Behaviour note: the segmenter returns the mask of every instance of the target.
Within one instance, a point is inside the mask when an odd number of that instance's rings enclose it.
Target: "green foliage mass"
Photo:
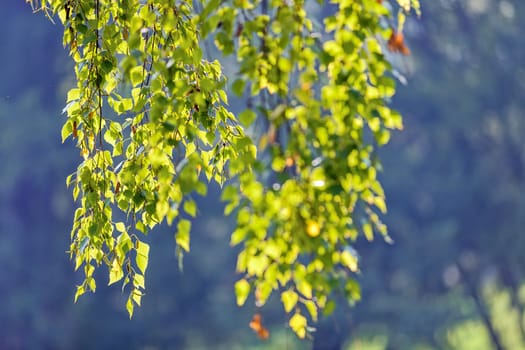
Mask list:
[[[273,290],[280,293],[285,311],[291,313],[290,326],[300,338],[308,332],[306,313],[315,322],[321,309],[333,309],[332,293],[341,290],[349,302],[360,299],[359,285],[352,277],[359,269],[359,260],[351,245],[361,232],[370,241],[376,232],[388,238],[387,231],[378,214],[386,211],[384,192],[376,176],[380,168],[376,148],[388,142],[391,129],[402,129],[401,116],[387,106],[395,90],[390,65],[385,54],[385,43],[394,30],[400,31],[405,16],[418,2],[399,1],[398,29],[392,29],[394,4],[373,0],[333,1],[332,11],[318,24],[309,13],[317,5],[300,0],[224,1],[212,0],[202,3],[166,0],[130,1],[86,0],[43,0],[34,6],[52,17],[58,17],[64,26],[64,41],[75,64],[76,86],[67,93],[67,119],[62,128],[62,140],[74,138],[82,159],[76,171],[66,179],[80,205],[74,215],[70,252],[76,269],[83,269],[85,277],[74,298],[97,288],[93,272],[101,265],[107,265],[110,284],[122,281],[122,288],[130,287],[127,307],[130,317],[143,296],[150,247],[144,238],[160,222],[175,223],[175,238],[180,256],[190,250],[191,219],[198,214],[194,194],[205,195],[209,180],[224,185],[222,199],[228,202],[225,213],[237,215],[237,227],[231,237],[231,245],[244,245],[238,256],[237,269],[242,276],[235,286],[238,304],[242,305],[253,291],[257,306],[263,306]],[[246,98],[247,108],[236,116],[228,108],[227,81],[218,60],[209,61],[205,48],[212,41],[223,56],[235,53],[239,70],[231,85],[233,93]]]

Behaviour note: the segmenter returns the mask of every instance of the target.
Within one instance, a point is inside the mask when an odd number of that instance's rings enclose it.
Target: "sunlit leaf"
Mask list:
[[[182,218],[177,225],[177,231],[175,235],[175,239],[177,243],[177,245],[184,249],[187,252],[191,251],[190,250],[190,238],[191,222],[187,220],[183,219]]]
[[[314,301],[310,300],[306,300],[305,302],[304,300],[304,304],[309,313],[311,317],[314,322],[317,322],[318,318],[318,308]]]
[[[343,290],[351,302],[360,299],[359,284],[340,277],[359,270],[359,258],[349,249],[340,250],[360,232],[371,242],[375,231],[388,239],[386,227],[374,210],[387,212],[383,190],[378,180],[381,166],[376,157],[379,148],[391,139],[390,129],[402,129],[402,117],[388,106],[395,91],[395,75],[384,49],[407,55],[409,51],[403,29],[407,14],[420,11],[417,0],[397,0],[398,7],[379,1],[339,3],[320,18],[313,18],[313,12],[292,2],[210,1],[174,4],[162,1],[106,2],[42,1],[45,12],[56,13],[64,25],[64,42],[73,61],[76,82],[68,93],[61,133],[62,143],[70,136],[80,152],[78,170],[66,179],[78,204],[71,232],[70,254],[76,269],[83,267],[85,278],[75,294],[75,301],[83,292],[96,290],[95,269],[104,264],[109,267],[109,285],[123,279],[122,288],[129,291],[126,308],[131,318],[134,305],[140,305],[144,294],[144,274],[148,266],[149,245],[141,241],[146,234],[165,222],[177,222],[175,237],[178,262],[190,248],[191,223],[185,216],[195,218],[198,212],[194,194],[206,195],[209,181],[216,181],[222,188],[221,198],[226,201],[225,214],[237,213],[236,222],[229,244],[240,247],[236,269],[245,275],[234,285],[238,305],[244,304],[253,286],[256,306],[263,307],[273,291],[280,291],[285,312],[307,309],[310,319],[317,320],[318,308],[328,310],[335,291]],[[307,318],[296,311],[289,324],[301,339],[307,335]],[[269,331],[261,325],[260,318],[252,320],[253,329],[262,340],[268,338]],[[227,91],[245,99],[229,111]],[[218,58],[234,54],[238,64],[223,66]],[[215,43],[213,50],[204,43]]]
[[[133,315],[134,307],[131,295],[130,298],[127,299],[126,305],[126,309],[128,312],[129,318],[131,319]]]
[[[373,230],[372,226],[370,222],[365,222],[363,225],[363,232],[365,236],[365,237],[368,241],[372,241],[373,239]]]
[[[114,259],[111,266],[109,277],[109,281],[108,285],[110,285],[122,279],[124,275],[122,268],[119,263],[117,259]]]
[[[186,200],[183,207],[185,212],[189,215],[193,217],[195,217],[197,213],[197,207],[195,201],[191,200]]]
[[[289,325],[293,331],[297,334],[298,337],[302,339],[305,338],[306,334],[307,321],[306,317],[305,317],[298,312],[296,312],[291,318],[289,321]]]
[[[292,290],[287,290],[281,293],[281,300],[284,306],[284,308],[286,312],[290,312],[295,306],[296,305],[299,298],[297,294],[297,293]]]
[[[349,251],[348,250],[344,250],[340,255],[341,263],[345,266],[351,271],[353,272],[357,272],[358,268],[358,258]]]
[[[235,283],[235,292],[237,304],[239,306],[245,305],[244,304],[248,296],[251,288],[249,282],[244,279],[241,279]]]
[[[137,265],[142,273],[143,274],[144,274],[146,270],[148,265],[149,255],[149,250],[150,248],[148,244],[140,241],[137,241],[136,254],[136,261]]]
[[[122,222],[117,222],[116,224],[115,222],[115,227],[117,231],[121,232],[125,232],[126,230],[125,224]]]

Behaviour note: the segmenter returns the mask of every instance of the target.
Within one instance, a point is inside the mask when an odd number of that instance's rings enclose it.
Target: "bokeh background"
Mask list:
[[[261,311],[272,336],[264,343],[247,326],[256,309],[252,302],[240,309],[234,304],[235,252],[228,244],[233,221],[223,217],[217,187],[201,200],[192,238],[192,253],[185,258],[183,271],[179,271],[174,252],[173,229],[165,227],[152,232],[147,239],[153,245],[147,279],[147,296],[131,321],[124,308],[124,297],[118,286],[104,287],[105,271],[98,271],[99,285],[96,293],[84,296],[74,305],[75,284],[80,282],[67,255],[74,204],[64,178],[74,171],[80,157],[72,142],[59,143],[65,92],[73,85],[72,66],[61,44],[62,29],[31,9],[23,0],[0,1],[0,275],[0,349],[334,349],[351,350],[422,349],[525,349],[525,40],[525,2],[520,0],[444,0],[422,1],[423,17],[407,22],[406,39],[412,53],[411,57],[393,57],[400,82],[393,104],[405,117],[405,131],[395,134],[392,141],[382,152],[384,171],[382,175],[390,209],[386,217],[394,243],[358,241],[362,264],[363,300],[352,307],[343,306],[319,324],[314,340],[299,342],[288,328],[276,297]]]

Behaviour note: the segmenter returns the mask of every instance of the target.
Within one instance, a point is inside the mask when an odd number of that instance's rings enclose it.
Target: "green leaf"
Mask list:
[[[134,308],[133,302],[131,296],[130,296],[127,301],[126,305],[126,309],[128,312],[130,320],[131,319],[133,314]]]
[[[115,258],[112,263],[109,276],[109,281],[108,285],[110,285],[122,279],[124,275],[123,272],[122,268],[119,263],[117,259]]]
[[[291,328],[296,334],[300,339],[304,339],[306,335],[307,319],[302,315],[298,312],[296,312],[289,321],[289,324]]]
[[[388,143],[390,139],[390,133],[389,131],[385,129],[381,129],[375,134],[376,140],[378,143],[378,145],[384,145]]]
[[[255,121],[256,117],[256,113],[250,109],[247,109],[245,110],[239,114],[239,121],[246,127],[248,127]]]
[[[285,312],[289,312],[294,308],[298,301],[299,297],[297,293],[292,290],[287,290],[281,293],[281,300],[284,306]]]
[[[273,289],[271,283],[267,281],[263,280],[258,283],[255,294],[256,296],[256,306],[259,307],[263,307],[271,294]]]
[[[369,241],[373,241],[373,230],[372,226],[370,222],[365,222],[362,227],[365,238]]]
[[[308,299],[311,299],[313,295],[312,291],[312,287],[310,283],[303,279],[299,280],[298,279],[296,287],[299,292],[305,297]]]
[[[125,232],[126,232],[126,228],[124,223],[122,222],[117,222],[116,224],[115,222],[115,227],[117,231],[122,233]]]
[[[133,246],[132,243],[131,239],[127,233],[123,232],[122,234],[118,236],[117,241],[117,248],[119,251],[120,255],[124,255],[131,250]]]
[[[62,142],[63,144],[65,141],[72,133],[73,127],[72,129],[72,124],[70,120],[69,120],[65,122],[61,130],[61,134]]]
[[[261,255],[256,255],[258,256],[253,256],[248,259],[247,268],[248,274],[256,276],[261,276],[268,266],[269,260],[267,256]]]
[[[68,189],[70,185],[73,177],[74,175],[75,174],[71,174],[67,176],[66,181],[66,186]],[[78,208],[77,210],[81,209],[82,208]],[[75,216],[76,217],[76,213]],[[74,219],[76,220],[76,218]]]
[[[135,228],[139,231],[145,234],[147,234],[147,229],[145,225],[142,221],[137,221],[135,225]]]
[[[82,285],[78,286],[77,287],[76,292],[74,298],[74,302],[76,303],[78,299],[78,297],[84,294],[85,292],[85,288],[83,283]]]
[[[241,96],[244,94],[245,84],[245,80],[243,79],[237,79],[233,82],[232,86],[232,90],[237,96]]]
[[[77,88],[72,88],[74,89],[70,89],[67,94],[67,102],[71,102],[71,101],[79,99],[81,90]]]
[[[238,244],[244,240],[247,234],[247,232],[246,228],[239,228],[238,226],[238,228],[234,230],[231,236],[230,245],[233,246],[237,245]]]
[[[358,270],[358,258],[348,250],[344,250],[341,254],[340,257],[341,263],[351,271],[353,272],[357,272]]]
[[[334,312],[336,307],[336,303],[332,300],[329,300],[326,305],[324,309],[323,310],[323,315],[325,316],[329,316]]]
[[[136,263],[142,274],[144,274],[147,268],[148,264],[149,254],[149,250],[150,248],[148,244],[140,241],[137,241],[136,252]]]
[[[133,286],[136,288],[140,288],[144,289],[145,287],[145,280],[143,275],[136,273],[133,276]]]
[[[197,211],[196,201],[192,200],[189,199],[185,201],[183,207],[185,212],[189,215],[193,217],[196,217]]]
[[[135,66],[137,67],[132,68],[130,72],[130,80],[133,86],[136,86],[142,82],[144,73],[143,70],[144,69],[140,66]]]
[[[190,250],[190,238],[191,222],[187,220],[183,219],[178,222],[177,227],[177,231],[175,235],[175,239],[178,246],[179,246],[187,252],[191,251]]]
[[[221,200],[224,201],[234,201],[238,196],[238,188],[232,184],[224,187],[221,194]]]
[[[135,303],[139,306],[141,305],[141,299],[143,295],[141,292],[136,289],[135,288],[132,292],[132,298]]]
[[[237,304],[239,306],[243,306],[250,292],[251,287],[249,283],[249,282],[244,279],[240,279],[242,280],[237,281],[234,286]]]
[[[96,290],[96,280],[95,282],[94,278],[90,277],[88,280],[89,289],[93,292],[97,291]]]
[[[306,300],[304,303],[305,306],[309,313],[311,317],[314,322],[317,322],[318,318],[318,308],[314,301],[310,300]]]

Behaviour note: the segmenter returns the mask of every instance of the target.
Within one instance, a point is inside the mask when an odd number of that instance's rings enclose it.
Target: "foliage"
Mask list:
[[[523,90],[521,66],[525,46],[520,46],[525,2],[507,1],[426,1],[422,19],[407,20],[404,34],[412,56],[395,56],[395,66],[410,83],[398,87],[394,104],[404,117],[404,127],[380,153],[386,176],[380,178],[388,198],[389,211],[385,217],[394,245],[358,240],[353,247],[360,253],[358,280],[364,297],[354,308],[337,308],[333,316],[321,319],[313,338],[324,339],[321,330],[331,328],[331,336],[346,340],[356,348],[381,346],[394,349],[495,348],[462,279],[454,274],[457,257],[467,250],[476,257],[477,265],[470,273],[490,313],[502,344],[517,336],[513,315],[504,330],[500,323],[517,310],[524,314],[519,282],[523,282],[523,176],[518,175],[523,167]],[[72,304],[75,275],[68,268],[64,235],[74,211],[62,180],[79,161],[74,147],[60,145],[60,125],[66,118],[57,115],[66,91],[61,87],[71,86],[72,64],[61,48],[59,25],[50,25],[44,16],[34,16],[23,1],[0,1],[0,18],[5,33],[0,68],[3,79],[0,85],[1,157],[6,165],[2,171],[0,226],[2,272],[0,294],[6,306],[2,315],[1,348],[82,348],[86,343],[95,348],[249,349],[257,343],[259,348],[310,349],[312,342],[294,340],[283,316],[280,295],[275,293],[260,312],[272,336],[262,344],[247,324],[256,309],[250,297],[244,308],[237,310],[232,294],[234,257],[239,248],[228,249],[228,234],[234,217],[224,218],[217,198],[218,186],[211,185],[206,198],[195,197],[200,217],[192,222],[191,254],[184,258],[184,274],[174,268],[172,234],[175,227],[160,226],[146,238],[151,248],[147,274],[147,296],[131,321],[125,322],[125,300],[118,287],[105,285],[106,268],[98,269],[96,277],[101,279],[96,294]],[[485,293],[483,285],[496,273],[502,277],[495,292]],[[231,99],[229,108],[238,112],[238,99]],[[224,72],[233,71],[225,61]]]
[[[410,349],[419,338],[431,348],[468,348],[467,342],[476,348],[518,348],[522,345],[514,339],[523,337],[524,323],[513,321],[523,317],[523,307],[519,298],[519,289],[524,278],[522,241],[523,213],[523,143],[517,140],[524,130],[523,116],[524,104],[520,96],[524,92],[516,77],[524,50],[518,45],[522,24],[519,19],[525,9],[524,4],[510,1],[496,2],[454,1],[449,3],[427,2],[421,21],[405,23],[413,54],[398,65],[410,82],[396,97],[396,105],[404,115],[405,131],[381,154],[389,176],[384,178],[383,184],[390,198],[391,208],[386,222],[395,241],[394,247],[358,247],[368,258],[361,266],[366,271],[361,284],[368,301],[355,308],[352,315],[358,323],[388,330],[388,348]],[[488,284],[493,284],[496,279],[510,297],[507,307],[493,307],[495,301],[502,297],[496,293],[485,293]],[[504,331],[501,327],[501,319],[509,320]],[[515,317],[513,309],[519,311],[520,317]]]
[[[180,256],[190,250],[191,219],[198,214],[194,194],[206,194],[208,180],[225,185],[222,198],[227,201],[226,214],[237,213],[237,227],[231,237],[231,245],[244,244],[238,257],[237,270],[244,275],[235,285],[238,304],[242,305],[253,290],[257,306],[263,306],[273,290],[280,292],[285,311],[292,312],[290,327],[302,338],[308,331],[305,310],[315,322],[319,309],[334,309],[329,298],[334,291],[341,290],[350,302],[360,299],[360,287],[352,276],[359,271],[359,257],[351,245],[360,232],[371,241],[375,231],[388,238],[386,228],[376,212],[386,212],[384,193],[376,175],[380,167],[375,150],[389,141],[389,130],[402,128],[401,116],[386,105],[395,92],[384,41],[390,37],[389,48],[402,45],[401,29],[404,16],[417,2],[399,1],[399,29],[391,28],[391,4],[373,0],[334,1],[335,10],[324,18],[321,26],[306,11],[315,5],[301,1],[222,2],[211,0],[195,8],[187,1],[44,0],[36,7],[51,16],[57,15],[64,26],[64,41],[75,64],[77,86],[67,93],[66,118],[61,139],[74,138],[83,160],[67,180],[80,204],[74,215],[70,252],[76,269],[83,268],[85,279],[78,287],[75,299],[87,291],[96,291],[95,268],[105,264],[109,271],[109,285],[122,280],[122,288],[131,285],[126,306],[130,317],[143,296],[150,248],[143,236],[163,221],[176,224],[175,238]],[[226,79],[219,62],[204,58],[205,39],[209,37],[224,56],[236,52],[240,70],[231,90],[248,99],[247,108],[236,116],[227,109]]]

